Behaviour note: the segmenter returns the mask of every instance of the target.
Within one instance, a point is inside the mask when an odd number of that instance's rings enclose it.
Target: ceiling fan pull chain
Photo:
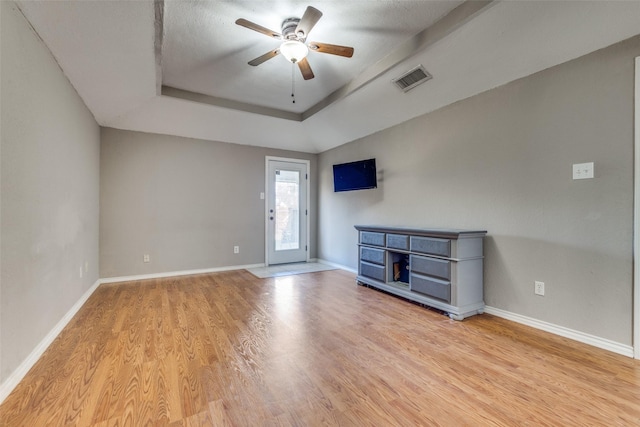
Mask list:
[[[296,104],[295,103],[295,64],[296,63],[292,62],[292,91],[291,95],[292,99],[292,103]]]

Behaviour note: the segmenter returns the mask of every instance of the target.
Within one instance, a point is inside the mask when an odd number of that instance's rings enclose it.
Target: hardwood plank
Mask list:
[[[0,426],[74,425],[79,426],[151,425],[163,426],[440,425],[535,426],[640,425],[640,362],[485,314],[458,323],[436,312],[368,288],[356,286],[352,273],[337,270],[260,280],[245,271],[239,271],[101,285],[0,408]]]

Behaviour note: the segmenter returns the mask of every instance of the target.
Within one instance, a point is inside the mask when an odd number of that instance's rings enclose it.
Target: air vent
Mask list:
[[[407,92],[420,84],[432,79],[432,75],[427,72],[421,64],[403,75],[391,81],[394,83],[401,89],[405,92]]]

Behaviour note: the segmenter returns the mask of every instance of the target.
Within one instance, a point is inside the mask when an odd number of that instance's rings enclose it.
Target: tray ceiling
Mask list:
[[[359,1],[289,1],[251,1],[89,1],[26,1],[17,3],[25,16],[44,42],[101,126],[308,152],[321,152],[508,82],[597,50],[640,33],[640,2],[559,2]],[[278,46],[278,41],[234,24],[241,17],[279,32],[283,19],[301,16],[309,4],[324,12],[307,40],[355,47],[353,59],[313,52],[307,57],[316,77],[307,81],[280,56],[252,68],[246,62]],[[404,94],[390,80],[421,64],[433,75],[433,79]],[[291,102],[292,70],[295,81],[296,103]]]

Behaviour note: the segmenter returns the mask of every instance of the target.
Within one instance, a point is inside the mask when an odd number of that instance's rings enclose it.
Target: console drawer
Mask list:
[[[384,282],[385,280],[385,268],[384,266],[372,264],[367,262],[361,261],[360,264],[360,275],[375,279]]]
[[[362,261],[366,261],[382,265],[384,265],[385,251],[382,249],[378,249],[360,246],[360,258]]]
[[[444,301],[448,303],[450,302],[451,289],[450,288],[450,282],[424,276],[412,273],[410,277],[410,291],[418,292]]]
[[[380,246],[385,247],[385,233],[375,232],[362,231],[360,234],[360,243],[364,244],[376,246]]]
[[[391,234],[387,234],[387,247],[395,249],[408,250],[409,248],[409,236],[407,235]]]
[[[430,258],[421,256],[411,255],[410,258],[410,271],[449,280],[451,279],[451,263],[449,260],[445,260],[434,258]]]
[[[448,239],[433,238],[429,237],[415,236],[410,236],[410,250],[413,252],[449,257],[451,252],[451,241]]]

